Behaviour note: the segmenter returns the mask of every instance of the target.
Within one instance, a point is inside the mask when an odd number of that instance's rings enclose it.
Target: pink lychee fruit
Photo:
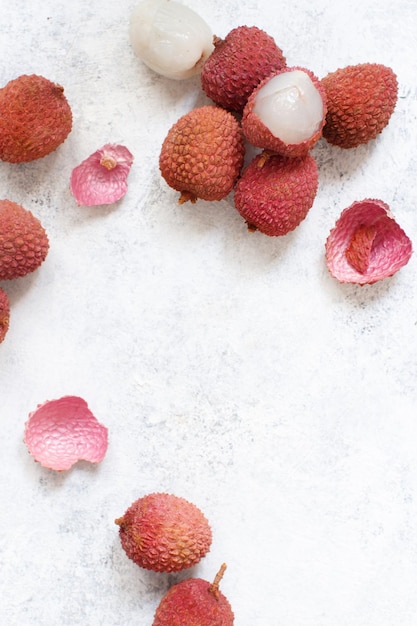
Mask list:
[[[194,566],[206,555],[210,548],[212,539],[212,532],[208,520],[197,506],[184,498],[168,493],[150,493],[138,499],[130,505],[122,517],[116,519],[115,523],[119,526],[119,534],[122,546],[128,557],[141,567],[158,572],[177,572]]]
[[[127,191],[127,178],[133,162],[133,155],[124,145],[106,144],[83,161],[73,169],[70,179],[70,189],[79,205],[88,206],[94,206],[114,203],[123,197]]]
[[[265,77],[285,67],[286,61],[282,51],[275,42],[274,38],[258,27],[245,25],[237,27],[230,31],[224,39],[214,38],[214,49],[203,66],[201,73],[201,81],[202,87],[207,96],[217,104],[231,111],[241,113],[251,92]]]
[[[384,278],[391,276],[408,263],[412,253],[412,243],[401,227],[397,224],[387,204],[381,200],[373,199],[367,199],[360,201],[356,201],[342,212],[334,227],[328,236],[325,247],[326,264],[332,276],[342,283],[372,284]]]
[[[0,289],[0,344],[4,340],[7,333],[9,327],[10,311],[10,304],[8,296],[4,290]]]
[[[250,95],[243,111],[242,122],[242,129],[247,140],[256,147],[269,150],[285,156],[303,156],[312,148],[321,136],[326,114],[326,98],[324,90],[318,79],[310,70],[299,67],[287,67],[266,78],[258,85]]]
[[[93,463],[102,461],[106,453],[108,445],[108,429],[99,422],[89,409],[85,400],[76,396],[64,396],[59,399],[44,402],[37,407],[35,411],[31,412],[25,425],[24,440],[31,455],[43,466],[50,469],[59,471],[68,470],[79,460],[83,460]]]
[[[226,564],[223,564],[212,583],[200,578],[189,578],[175,584],[169,589],[162,599],[155,613],[154,620],[152,626],[234,626],[234,614],[230,603],[219,587],[221,579],[226,568]]]
[[[310,153],[300,157],[284,157],[280,155],[264,152],[255,156],[243,172],[237,183],[234,194],[235,207],[246,221],[251,230],[258,230],[269,236],[282,236],[295,229],[306,216],[314,201],[318,187],[318,169],[316,161]]]

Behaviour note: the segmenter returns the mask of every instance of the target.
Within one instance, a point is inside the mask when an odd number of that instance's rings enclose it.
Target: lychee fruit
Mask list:
[[[94,464],[102,461],[106,453],[108,445],[108,429],[99,422],[90,410],[85,400],[77,396],[64,396],[56,400],[47,401],[39,405],[35,411],[31,412],[25,425],[24,440],[31,455],[44,467],[58,471],[69,470],[78,460],[84,460]]]
[[[234,626],[234,614],[227,598],[219,589],[219,584],[227,565],[223,564],[212,583],[200,578],[190,578],[173,585],[164,596],[156,610],[152,626]]]
[[[94,206],[114,203],[123,197],[127,191],[127,179],[133,160],[133,155],[124,145],[106,144],[101,148],[97,150],[72,170],[70,181],[70,189],[79,205],[88,206]]]
[[[170,187],[180,192],[179,204],[188,201],[194,202],[198,199],[212,201],[224,199],[233,188],[242,168],[245,150],[244,141],[240,126],[233,114],[220,107],[207,105],[192,110],[183,116],[172,126],[163,142],[159,160],[161,174]]]
[[[410,239],[396,222],[387,204],[381,200],[375,199],[367,199],[356,202],[344,209],[327,239],[325,247],[326,264],[332,276],[342,283],[372,284],[384,278],[391,276],[408,263],[412,253],[412,245]]]
[[[175,572],[191,567],[200,561],[210,549],[212,534],[209,524],[205,516],[197,506],[181,497],[165,493],[151,493],[136,500],[121,517],[114,521],[118,526],[122,546],[128,557],[141,567],[158,572]]]
[[[391,68],[375,63],[366,63],[344,67],[328,74],[320,81],[326,93],[327,108],[326,121],[323,131],[323,136],[329,143],[346,149],[353,148],[366,143],[375,138],[386,127],[395,108],[398,94],[398,85],[396,76]]]
[[[280,155],[264,152],[255,156],[242,172],[242,176],[237,183],[234,194],[235,207],[246,221],[250,230],[258,230],[269,236],[282,236],[295,229],[306,216],[314,201],[318,187],[318,166],[312,155],[308,154],[302,157],[284,157]]]
[[[326,114],[326,102],[325,93],[317,77],[308,69],[297,67],[286,68],[262,80],[250,95],[243,111],[242,122],[242,129],[247,140],[254,146],[272,151],[282,155],[294,157],[305,155],[315,144],[321,136]]]
[[[133,9],[131,16],[129,34],[133,50],[142,61],[155,72],[170,79],[179,80],[187,79],[198,74],[205,60],[213,50],[213,33],[208,25],[199,14],[181,2],[173,0],[140,0]]]
[[[214,50],[204,64],[201,73],[201,81],[202,87],[207,96],[217,104],[231,111],[241,113],[249,96],[256,86],[267,76],[285,67],[286,61],[282,51],[275,42],[274,38],[258,27],[245,25],[237,27],[230,31],[224,39],[214,38]]]
[[[15,202],[5,199],[0,201],[0,280],[7,280],[17,278],[32,272],[40,266],[45,259],[49,249],[49,241],[45,230],[39,220],[28,210]]]
[[[66,139],[72,128],[72,113],[62,86],[43,77],[34,74],[21,76],[12,80],[0,89],[0,160],[12,163],[19,163],[32,161],[43,157],[52,152]]]
[[[10,304],[8,296],[5,291],[0,288],[0,344],[4,340],[6,335],[9,328],[10,312]]]

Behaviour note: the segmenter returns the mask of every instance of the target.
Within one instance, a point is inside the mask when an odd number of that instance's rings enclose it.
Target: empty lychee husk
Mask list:
[[[375,199],[366,199],[361,201],[356,201],[342,212],[334,227],[328,236],[325,247],[326,264],[330,272],[338,281],[343,283],[372,284],[380,280],[391,276],[408,263],[412,253],[412,243],[404,231],[397,223],[387,204],[381,200]]]
[[[101,462],[106,454],[108,443],[108,431],[106,427],[99,423],[88,407],[87,403],[82,398],[75,396],[65,396],[56,400],[47,401],[39,405],[35,411],[31,412],[25,426],[24,440],[31,454],[38,463],[47,468],[59,471],[68,470],[78,461],[83,460],[93,463]]]

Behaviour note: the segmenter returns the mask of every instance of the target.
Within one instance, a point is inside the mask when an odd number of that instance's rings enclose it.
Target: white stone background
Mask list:
[[[396,276],[371,286],[340,285],[328,274],[324,260],[324,241],[343,207],[368,196],[383,199],[417,247],[417,99],[417,3],[413,0],[313,0],[188,0],[220,37],[239,24],[256,25],[273,35],[291,64],[309,67],[318,77],[345,65],[370,61],[391,65],[399,79],[399,101],[391,122],[375,142],[346,152],[320,141],[313,151],[320,168],[320,187],[313,207],[302,225],[282,239],[249,232],[230,198],[217,203],[176,204],[178,196],[159,176],[158,159],[161,143],[170,125],[193,107],[207,102],[197,79],[177,83],[151,73],[133,53],[127,35],[133,0],[49,0],[37,1],[15,0],[2,3],[0,26],[0,84],[24,73],[38,73],[63,85],[74,114],[73,132],[55,154],[26,165],[0,164],[0,194],[29,208],[41,220],[50,238],[50,253],[40,269],[26,278],[1,283],[11,300],[10,332],[0,347],[1,407],[0,622],[8,626],[151,625],[155,608],[169,584],[191,575],[211,579],[223,561],[229,564],[221,587],[234,608],[236,626],[415,626],[417,618],[417,319],[416,255]],[[153,491],[167,491],[194,501],[209,518],[213,531],[212,550],[198,566],[177,576],[146,572],[127,559],[121,547],[114,521],[136,498]],[[40,402],[69,394],[82,396],[98,419],[110,429],[106,459],[96,467],[82,462],[61,474],[35,464],[22,441],[26,417]],[[135,155],[127,196],[112,207],[78,208],[67,186],[72,168],[106,142],[124,143]]]

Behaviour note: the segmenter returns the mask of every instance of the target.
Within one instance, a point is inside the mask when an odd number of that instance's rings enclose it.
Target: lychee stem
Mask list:
[[[223,563],[215,577],[213,582],[209,587],[208,591],[213,594],[216,599],[217,601],[219,597],[219,585],[222,578],[227,567],[226,563]]]
[[[112,157],[108,155],[104,155],[100,160],[100,165],[104,166],[109,171],[113,169],[117,166],[117,161]]]
[[[195,195],[188,191],[182,191],[179,198],[178,203],[180,205],[186,202],[190,201],[191,203],[195,203],[197,199]]]

